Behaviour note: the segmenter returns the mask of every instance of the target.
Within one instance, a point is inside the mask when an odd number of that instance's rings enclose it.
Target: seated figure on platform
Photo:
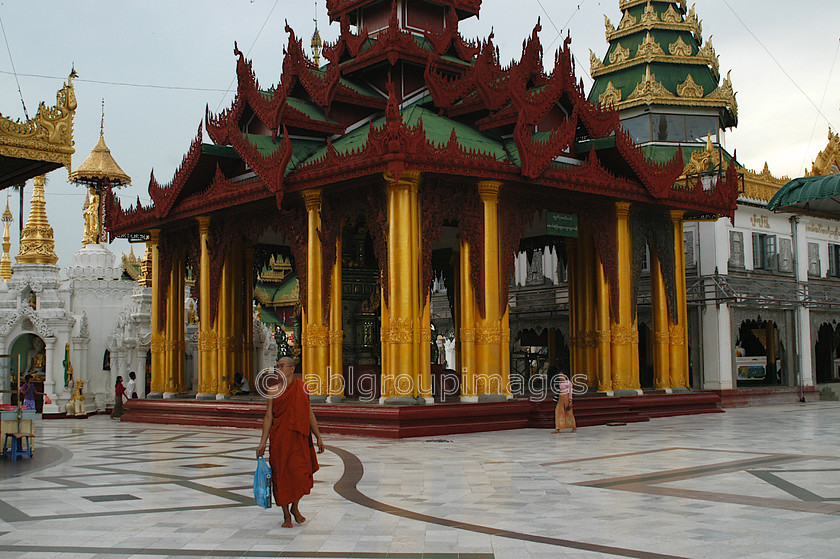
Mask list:
[[[83,391],[84,385],[84,381],[78,379],[73,382],[73,392],[71,400],[68,401],[66,405],[66,416],[85,416],[86,414],[84,410],[84,403],[85,397]]]

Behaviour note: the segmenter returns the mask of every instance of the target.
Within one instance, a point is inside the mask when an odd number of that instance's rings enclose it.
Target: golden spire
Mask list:
[[[3,250],[2,257],[0,257],[0,278],[7,282],[12,276],[11,267],[10,250],[11,246],[10,237],[10,224],[14,219],[9,207],[9,195],[7,195],[7,203],[6,208],[0,219],[4,224],[3,241],[2,246]]]
[[[58,258],[54,249],[54,232],[48,221],[45,209],[45,197],[44,193],[45,175],[35,177],[33,192],[30,204],[30,211],[26,227],[24,227],[20,244],[20,252],[16,258],[17,262],[22,263],[56,264]]]
[[[311,47],[313,51],[313,60],[316,67],[320,67],[320,53],[322,45],[322,41],[318,30],[317,21],[317,1],[315,4],[316,16],[313,20],[315,24],[315,27],[311,42]]]

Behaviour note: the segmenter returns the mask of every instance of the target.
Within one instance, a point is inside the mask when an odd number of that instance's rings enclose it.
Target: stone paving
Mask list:
[[[531,429],[392,441],[380,439],[325,435],[328,450],[323,456],[313,492],[300,503],[307,522],[284,530],[280,508],[264,511],[253,504],[252,485],[258,431],[119,423],[101,415],[84,420],[38,420],[34,459],[0,460],[0,557],[150,557],[289,557],[526,559],[620,557],[837,558],[840,537],[840,402],[730,409],[726,413],[658,419],[646,423],[581,428],[574,434]]]

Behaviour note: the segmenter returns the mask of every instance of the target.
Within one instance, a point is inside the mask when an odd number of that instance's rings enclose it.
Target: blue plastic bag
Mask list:
[[[255,474],[253,487],[255,500],[257,505],[266,509],[271,508],[271,502],[272,472],[270,467],[263,457],[258,457],[257,466]]]

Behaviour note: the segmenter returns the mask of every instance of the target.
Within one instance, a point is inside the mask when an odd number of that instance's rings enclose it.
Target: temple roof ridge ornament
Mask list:
[[[73,78],[78,76],[74,68],[60,90],[56,93],[56,105],[48,108],[44,102],[40,102],[36,115],[31,119],[22,122],[18,119],[13,120],[0,114],[0,156],[46,162],[66,167],[70,172],[71,164],[71,156],[75,152],[73,136],[73,120],[77,106],[73,83]],[[16,184],[32,176],[31,174],[24,177],[11,177],[9,181],[5,181],[0,187]],[[56,167],[50,167],[47,172]]]
[[[806,170],[805,176],[822,176],[827,175],[840,174],[840,136],[829,127],[828,132],[828,143],[825,149],[819,152],[812,164],[810,171]]]

